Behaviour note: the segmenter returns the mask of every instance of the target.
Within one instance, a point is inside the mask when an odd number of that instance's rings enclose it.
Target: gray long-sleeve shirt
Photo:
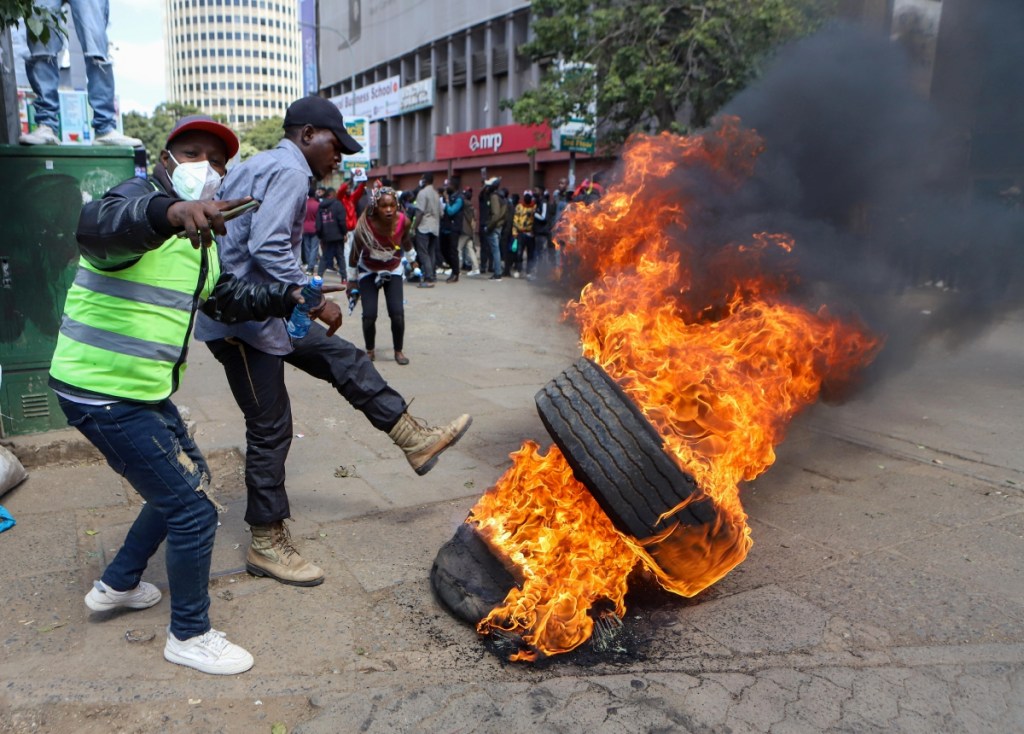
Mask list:
[[[286,138],[272,150],[260,153],[231,170],[218,194],[217,199],[227,200],[250,196],[262,202],[257,210],[226,223],[227,235],[217,238],[222,272],[228,272],[243,280],[260,283],[276,282],[305,284],[308,280],[299,263],[302,229],[312,172],[298,147]],[[196,318],[195,337],[202,342],[233,336],[266,353],[284,356],[292,351],[284,320],[279,318],[231,325],[222,324],[201,314]]]

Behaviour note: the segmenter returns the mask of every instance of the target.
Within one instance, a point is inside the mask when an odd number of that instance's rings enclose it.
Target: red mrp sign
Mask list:
[[[547,124],[533,126],[515,125],[508,125],[440,136],[436,137],[436,159],[446,159],[490,155],[525,151],[531,149],[545,150],[551,148],[551,130]]]

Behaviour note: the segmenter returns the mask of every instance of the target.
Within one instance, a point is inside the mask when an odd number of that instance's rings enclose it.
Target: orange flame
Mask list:
[[[666,450],[719,510],[716,523],[705,527],[677,527],[645,539],[620,535],[577,479],[556,447],[543,457],[531,441],[512,456],[513,466],[473,509],[469,517],[495,552],[519,569],[521,584],[479,624],[478,631],[516,633],[525,645],[512,659],[526,660],[571,650],[586,640],[593,630],[592,608],[605,600],[620,618],[625,612],[626,577],[639,559],[667,590],[691,597],[720,579],[745,558],[752,544],[739,494],[739,482],[752,480],[771,466],[787,425],[797,413],[818,399],[824,386],[842,385],[873,359],[882,343],[860,325],[833,317],[823,305],[813,313],[785,301],[786,289],[796,280],[792,260],[796,245],[785,235],[758,233],[748,242],[700,252],[688,241],[689,212],[699,205],[676,180],[695,169],[713,173],[715,186],[737,186],[749,175],[762,146],[758,136],[730,118],[703,137],[662,136],[635,139],[624,153],[623,181],[588,209],[570,208],[568,218],[576,240],[567,253],[592,280],[566,312],[580,324],[583,353],[616,379],[664,439]],[[664,507],[664,518],[680,509]]]

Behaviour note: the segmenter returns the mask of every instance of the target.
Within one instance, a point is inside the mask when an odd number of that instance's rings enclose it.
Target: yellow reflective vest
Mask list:
[[[51,377],[59,383],[92,395],[149,403],[161,401],[175,392],[185,371],[188,345],[197,309],[209,295],[219,278],[219,261],[215,244],[208,248],[195,249],[187,238],[174,236],[157,249],[145,253],[136,261],[123,269],[102,271],[82,259],[74,282],[68,293],[64,313],[50,372]]]

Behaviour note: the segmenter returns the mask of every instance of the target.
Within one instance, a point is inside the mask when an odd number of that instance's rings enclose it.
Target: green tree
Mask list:
[[[256,153],[274,148],[283,137],[283,117],[278,116],[264,119],[257,122],[240,134],[240,151],[243,160]]]
[[[39,7],[31,0],[0,0],[0,31],[16,25],[20,19],[24,19],[29,39],[47,42],[52,31],[66,36],[67,25],[63,12],[53,12]]]
[[[164,147],[168,135],[173,128],[178,119],[187,115],[198,114],[202,111],[194,106],[177,103],[164,102],[156,107],[152,116],[148,116],[134,111],[123,114],[123,127],[125,134],[141,139],[150,159],[151,166],[155,163],[160,152]]]
[[[533,0],[531,6],[533,39],[519,51],[546,68],[539,87],[524,92],[519,99],[506,101],[518,123],[548,122],[558,125],[573,117],[597,126],[602,146],[616,146],[633,132],[681,132],[706,125],[717,110],[758,73],[760,65],[776,45],[814,30],[829,12],[830,0],[651,0],[641,3],[618,0]]]

